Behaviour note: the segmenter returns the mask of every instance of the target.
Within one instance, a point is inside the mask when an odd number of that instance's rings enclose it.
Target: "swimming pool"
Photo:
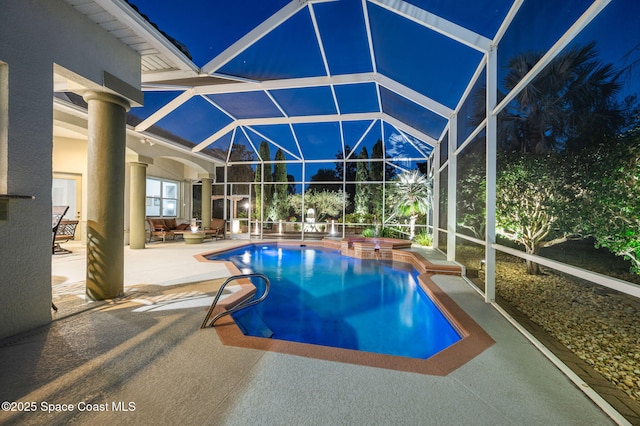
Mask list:
[[[400,262],[356,259],[344,256],[332,250],[316,247],[263,245],[259,244],[246,246],[206,257],[211,260],[224,260],[233,262],[242,273],[258,272],[267,275],[271,282],[271,290],[265,302],[234,314],[234,319],[245,334],[297,342],[414,358],[425,359],[459,341],[460,336],[417,283],[417,273],[411,265]],[[256,281],[254,285],[261,288],[262,282]]]

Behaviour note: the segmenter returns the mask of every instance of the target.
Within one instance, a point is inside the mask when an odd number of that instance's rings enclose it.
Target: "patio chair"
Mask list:
[[[226,219],[212,218],[210,224],[210,230],[213,232],[210,232],[212,236],[215,240],[220,239],[226,239]]]
[[[52,254],[55,254],[56,248],[56,235],[61,222],[69,207],[70,206],[52,206]]]
[[[52,254],[55,254],[56,244],[55,240],[56,238],[56,234],[61,222],[69,207],[70,206],[52,206]],[[56,313],[58,310],[57,306],[52,301],[51,306]]]
[[[53,254],[64,254],[73,253],[69,250],[61,247],[60,244],[66,242],[75,238],[75,232],[79,221],[75,220],[61,220],[54,237],[54,250]]]

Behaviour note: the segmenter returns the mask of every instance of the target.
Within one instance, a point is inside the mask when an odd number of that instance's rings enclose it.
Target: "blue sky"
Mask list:
[[[193,57],[194,63],[201,67],[226,48],[289,2],[288,0],[270,0],[266,1],[244,0],[223,1],[181,0],[128,0],[135,6],[162,30],[188,47]]]
[[[453,110],[482,57],[480,53],[372,4],[367,3],[378,72],[415,91]],[[229,46],[290,1],[286,0],[259,1],[255,0],[217,1],[131,0],[141,12],[168,34],[187,46],[197,66],[203,66]],[[326,75],[309,11],[305,8],[219,70],[248,78],[264,79]],[[592,4],[591,0],[526,0],[499,47],[499,82],[506,74],[506,65],[511,57],[526,51],[543,51],[553,45],[576,19]],[[360,0],[343,0],[313,5],[315,18],[322,37],[330,73],[337,74],[369,72],[373,70]],[[572,44],[583,44],[595,39],[603,61],[612,63],[619,68],[640,57],[637,51],[625,64],[620,59],[640,43],[640,0],[613,0],[601,15],[580,34]],[[511,4],[511,0],[460,0],[452,3],[435,0],[407,0],[411,4],[436,13],[460,25],[464,25],[486,37],[492,38]],[[231,120],[202,99],[195,99],[159,123],[175,133],[198,143]],[[446,120],[386,89],[381,89],[382,110],[437,140],[446,125]],[[290,116],[309,114],[336,113],[329,87],[275,91],[271,94]],[[305,157],[315,159],[333,159],[340,146],[335,125],[296,126],[310,151]],[[338,86],[336,93],[344,112],[376,111],[378,107],[375,85]],[[209,98],[236,109],[238,118],[254,117],[263,112],[273,116],[281,115],[264,96],[246,94],[243,101],[216,96]],[[146,117],[164,101],[177,93],[148,95],[145,107],[138,112]],[[627,78],[620,97],[638,92],[638,73],[635,78]],[[385,143],[397,147],[397,134],[387,127]],[[282,145],[294,151],[292,137],[280,132]]]

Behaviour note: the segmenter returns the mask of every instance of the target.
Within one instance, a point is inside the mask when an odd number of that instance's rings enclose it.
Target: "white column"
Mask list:
[[[224,167],[224,181],[223,194],[224,198],[223,209],[223,218],[228,221],[230,218],[228,210],[228,167],[226,164]]]
[[[439,173],[440,165],[440,154],[441,146],[439,142],[434,148],[433,159],[433,220],[433,247],[436,248],[439,246],[439,231],[438,233],[440,210],[440,171]]]
[[[496,257],[495,250],[492,245],[496,243],[496,226],[495,222],[496,212],[496,167],[497,145],[497,117],[493,112],[497,103],[497,47],[493,47],[488,53],[487,68],[487,103],[486,108],[487,112],[486,145],[486,210],[485,261],[485,301],[489,303],[495,301],[495,267]]]
[[[456,248],[456,224],[457,220],[456,209],[457,196],[456,198],[457,178],[457,158],[454,153],[457,147],[457,114],[453,114],[450,119],[449,126],[448,161],[448,196],[447,229],[448,233],[447,238],[447,259],[451,261],[455,260]]]

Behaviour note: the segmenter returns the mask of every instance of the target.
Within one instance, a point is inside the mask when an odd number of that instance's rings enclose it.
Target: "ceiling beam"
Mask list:
[[[169,114],[181,105],[188,101],[193,95],[193,90],[187,90],[166,104],[157,111],[144,120],[135,127],[135,131],[142,131],[146,130],[160,120]]]
[[[501,40],[508,29],[511,25],[517,14],[524,2],[524,0],[515,0],[511,7],[506,16],[503,20],[492,41],[493,46],[498,46]]]
[[[382,120],[390,124],[400,130],[434,147],[439,142],[432,137],[399,120],[387,114],[382,114]]]
[[[195,93],[202,95],[222,94],[257,91],[287,89],[346,84],[351,84],[367,82],[373,82],[375,78],[374,73],[358,73],[356,74],[351,74],[331,76],[324,76],[286,79],[272,80],[268,80],[257,83],[233,83],[218,85],[199,86],[194,88]]]
[[[199,152],[203,150],[223,136],[232,131],[236,129],[238,126],[237,122],[231,122],[192,148],[192,152]]]
[[[392,79],[381,74],[373,73],[357,73],[340,75],[274,80],[265,81],[260,83],[237,83],[220,85],[200,86],[193,89],[195,94],[204,95],[222,94],[300,88],[323,86],[331,86],[347,84],[354,84],[372,82],[376,82],[386,88],[448,119],[454,111],[452,109],[418,92],[403,85]]]
[[[367,82],[374,82],[445,118],[449,119],[453,113],[451,109],[381,74],[369,73],[355,74],[266,81],[259,83],[235,83],[220,85],[194,87],[186,91],[174,99],[136,126],[137,131],[145,130],[169,114],[194,96],[199,95],[262,91],[269,95],[269,90],[352,84]],[[338,121],[368,120],[380,118],[380,111],[360,114],[336,114],[315,116],[277,117],[257,118],[236,120],[236,126],[247,125],[289,124]],[[193,148],[199,151],[211,143],[211,136]],[[222,135],[218,135],[212,140],[216,140]],[[275,105],[282,111],[281,106]]]
[[[287,149],[277,142],[260,132],[256,129],[252,127],[247,126],[246,129],[248,129],[252,132],[257,135],[261,138],[269,142],[294,158],[298,160],[302,160],[301,154],[300,153],[296,154]]]
[[[460,99],[455,109],[456,115],[460,111],[462,107],[467,100],[468,96],[471,94],[474,87],[477,81],[482,74],[484,70],[486,65],[487,55],[484,55],[482,59],[478,65],[474,73]]]
[[[242,126],[269,125],[286,124],[319,123],[323,123],[343,121],[355,121],[377,119],[381,118],[381,114],[377,112],[372,113],[337,114],[306,116],[276,117],[268,118],[240,119],[236,121],[237,125]]]
[[[269,125],[286,124],[291,125],[313,123],[326,123],[343,121],[359,121],[382,120],[428,144],[434,146],[437,142],[434,138],[385,113],[356,113],[354,114],[334,114],[311,116],[279,117],[271,118],[262,118],[240,119],[228,124],[192,148],[192,151],[197,152],[202,151],[217,140],[238,127],[247,127],[263,125]]]
[[[373,45],[373,40],[369,18],[367,3],[367,0],[361,0],[362,4],[362,8],[367,37],[367,41],[369,50],[369,54],[372,66],[374,72],[377,72],[377,62],[375,56],[375,51]]]
[[[240,53],[248,48],[264,37],[270,32],[299,11],[306,6],[307,0],[293,0],[285,6],[230,46],[209,62],[201,70],[206,74],[211,74],[217,71],[226,64],[236,57]]]
[[[181,70],[172,70],[170,71],[162,70],[160,71],[152,71],[142,72],[141,79],[142,84],[149,83],[153,83],[159,81],[165,81],[185,79],[190,78],[196,77],[199,75],[196,73],[192,73],[191,71]]]
[[[418,152],[426,159],[430,156],[433,151],[434,147],[431,145],[429,145],[431,149],[429,152],[424,152],[424,149],[420,146],[416,145],[407,135],[403,130],[396,128],[397,131],[401,134],[402,138]]]
[[[491,40],[466,28],[445,19],[402,0],[368,0],[373,4],[377,5],[395,13],[418,24],[428,28],[483,53],[489,50],[491,44]]]
[[[432,99],[418,92],[403,85],[392,79],[381,74],[377,74],[374,79],[382,86],[412,101],[437,114],[445,118],[449,119],[454,112],[451,108],[447,107]]]

